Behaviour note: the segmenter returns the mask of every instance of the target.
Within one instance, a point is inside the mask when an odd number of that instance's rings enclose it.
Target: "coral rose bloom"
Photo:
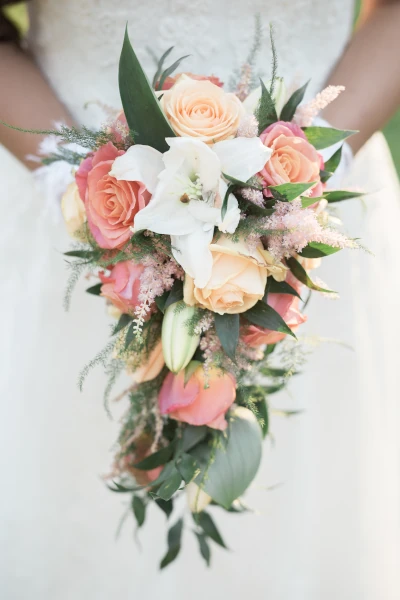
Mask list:
[[[171,76],[166,78],[163,84],[162,90],[167,90],[171,89],[173,85],[177,82],[182,75],[189,77],[194,80],[202,81],[203,80],[207,80],[219,87],[222,88],[224,84],[220,80],[217,76],[212,76],[197,75],[189,72],[185,72],[172,77]]]
[[[264,145],[272,149],[272,155],[260,174],[268,185],[274,186],[286,183],[299,183],[318,182],[312,190],[311,196],[315,197],[321,195],[323,187],[320,178],[320,170],[323,166],[323,161],[321,156],[307,140],[305,135],[301,129],[293,123],[281,121],[271,125],[261,134],[260,138]]]
[[[241,120],[245,113],[245,109],[240,101],[234,94],[224,92],[221,88],[207,80],[195,80],[182,75],[172,88],[164,93],[160,102],[166,116],[177,136],[191,137],[204,142],[210,144],[235,137]]]
[[[129,314],[133,314],[134,310],[140,303],[138,299],[141,284],[140,277],[144,269],[143,265],[130,261],[124,261],[116,264],[111,270],[109,276],[106,276],[102,273],[98,274],[103,284],[101,288],[101,295],[108,299],[115,307],[123,313]]]
[[[109,141],[108,143],[95,152],[93,156],[85,159],[80,166],[76,174],[76,180],[81,197],[85,204],[89,228],[100,247],[107,249],[121,248],[130,238],[132,234],[130,228],[134,223],[134,219],[139,210],[145,207],[149,201],[151,196],[142,182],[134,181],[128,181],[118,180],[110,174],[115,159],[125,153],[119,150]]]
[[[279,294],[269,293],[267,299],[267,304],[273,308],[283,319],[291,330],[294,331],[303,323],[307,320],[307,317],[301,314],[299,310],[299,298],[288,294]],[[252,347],[257,347],[266,344],[275,344],[284,338],[286,334],[262,328],[254,325],[250,325],[242,337],[244,343]]]
[[[161,414],[166,415],[176,420],[197,426],[206,425],[212,428],[222,430],[226,429],[227,425],[225,414],[236,398],[236,383],[234,377],[227,373],[222,374],[215,369],[210,369],[206,382],[203,366],[199,365],[185,386],[184,370],[176,375],[169,373],[165,379],[159,394],[159,405]]]
[[[186,274],[184,288],[184,300],[189,306],[197,305],[220,314],[226,313],[231,314],[242,313],[254,306],[264,295],[267,277],[270,273],[278,281],[284,280],[286,275],[286,267],[281,263],[276,263],[270,253],[266,251],[260,242],[254,251],[250,251],[243,241],[235,243],[225,236],[221,236],[216,243],[209,245],[213,258],[213,265],[210,279],[203,288],[196,287],[192,278]]]

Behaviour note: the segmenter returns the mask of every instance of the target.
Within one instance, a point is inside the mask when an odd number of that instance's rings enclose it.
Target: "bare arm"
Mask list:
[[[323,116],[334,126],[344,129],[355,129],[361,132],[350,138],[349,142],[355,153],[376,130],[380,129],[393,114],[400,105],[400,77],[399,68],[400,46],[400,0],[372,0],[365,2],[358,27],[346,51],[329,79],[328,83],[346,86],[346,91],[325,110]]]
[[[29,129],[52,129],[55,121],[72,122],[65,108],[57,98],[31,57],[20,49],[15,43],[0,43],[0,80],[1,84],[0,103],[0,119],[8,123]],[[39,165],[25,160],[27,153],[36,154],[39,139],[37,135],[30,135],[12,130],[0,125],[0,142],[31,169]]]

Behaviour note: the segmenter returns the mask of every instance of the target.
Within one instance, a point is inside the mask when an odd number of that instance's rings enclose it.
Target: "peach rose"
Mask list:
[[[288,294],[281,294],[269,293],[267,299],[267,304],[273,308],[280,315],[291,330],[296,331],[299,326],[307,320],[307,317],[301,314],[299,310],[299,298]],[[284,338],[286,334],[262,328],[254,325],[249,325],[241,339],[248,345],[252,347],[257,347],[266,344],[275,344]]]
[[[136,181],[120,181],[109,174],[115,159],[125,153],[117,149],[110,141],[92,155],[82,162],[76,174],[76,180],[81,197],[85,204],[89,227],[93,235],[100,247],[108,249],[121,248],[130,238],[132,234],[130,227],[134,225],[134,218],[138,211],[145,207],[150,199],[150,195],[143,183]]]
[[[285,280],[287,268],[281,263],[276,263],[270,253],[259,243],[254,251],[250,251],[244,240],[236,243],[225,236],[220,236],[216,242],[210,245],[213,258],[213,264],[211,276],[204,288],[199,288],[194,285],[194,280],[187,274],[185,278],[184,291],[184,300],[189,306],[197,305],[220,314],[226,313],[231,314],[242,313],[254,306],[263,297],[268,275],[272,275],[277,281]]]
[[[158,342],[150,353],[148,357],[139,368],[134,371],[135,372],[130,373],[135,383],[143,383],[151,380],[158,376],[162,370],[165,364],[163,353],[161,340]]]
[[[186,76],[182,75],[172,88],[164,93],[160,102],[166,116],[176,134],[185,137],[192,137],[209,144],[235,137],[241,120],[245,113],[242,103],[234,94],[224,92],[221,88],[206,80],[198,81]]]
[[[159,394],[158,400],[161,413],[179,421],[198,426],[203,425],[216,429],[222,430],[226,429],[227,425],[225,414],[236,398],[236,383],[234,377],[227,373],[222,374],[215,369],[210,369],[206,380],[203,366],[199,365],[186,384],[184,370],[176,375],[169,373],[165,379]]]
[[[303,131],[293,123],[280,121],[271,125],[261,134],[260,138],[264,145],[272,149],[273,154],[260,173],[266,184],[274,186],[286,183],[305,183],[316,181],[317,183],[312,190],[312,196],[316,197],[321,195],[323,188],[320,178],[320,170],[323,166],[323,158],[307,140]],[[268,196],[272,194],[267,191]]]
[[[99,274],[101,280],[103,284],[101,287],[101,295],[108,299],[115,307],[123,313],[133,314],[134,310],[140,303],[138,299],[141,284],[140,277],[144,269],[143,265],[134,262],[130,260],[117,263],[111,270],[109,276],[105,276],[103,272]]]
[[[85,239],[82,229],[84,224],[86,221],[86,213],[84,204],[80,197],[78,187],[76,182],[71,182],[68,186],[62,198],[61,204],[61,208],[66,227],[68,234],[75,238],[80,240]]]
[[[179,79],[183,75],[187,76],[194,80],[200,81],[207,80],[219,87],[222,88],[224,84],[220,80],[217,76],[210,76],[198,75],[188,72],[184,72],[186,73],[181,73],[176,75],[172,77],[167,77],[164,82],[162,90],[169,90]]]

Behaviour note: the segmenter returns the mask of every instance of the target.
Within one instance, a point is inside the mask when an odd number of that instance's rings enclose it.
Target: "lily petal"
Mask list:
[[[206,285],[211,276],[213,261],[212,255],[209,247],[213,237],[213,229],[205,232],[201,226],[194,232],[187,235],[171,236],[172,252],[175,259],[182,267],[186,273],[190,275],[194,280],[196,286],[201,288]]]
[[[251,138],[239,137],[231,140],[226,140],[216,143],[212,148],[219,158],[221,162],[221,168],[222,172],[242,182],[246,182],[258,172],[262,170],[272,154],[272,150],[266,147],[259,138]]]
[[[109,174],[118,180],[133,181],[137,181],[143,183],[151,194],[153,194],[158,182],[158,176],[164,167],[161,153],[152,147],[138,144],[132,146],[121,156],[116,158]]]
[[[220,160],[213,150],[204,143],[196,139],[180,137],[175,138],[165,138],[170,148],[163,156],[164,163],[167,170],[178,171],[184,163],[187,176],[191,176],[198,175],[205,193],[216,189],[220,178],[221,168]]]

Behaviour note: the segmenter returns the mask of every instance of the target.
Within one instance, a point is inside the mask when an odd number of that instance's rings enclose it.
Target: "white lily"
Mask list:
[[[246,181],[263,168],[271,154],[271,150],[265,147],[258,138],[237,138],[220,142],[211,147],[204,143],[192,138],[177,137],[167,139],[170,149],[164,155],[146,146],[134,145],[125,154],[114,161],[111,175],[121,180],[139,180],[153,193],[150,203],[135,216],[135,230],[146,229],[156,233],[170,235],[174,258],[195,281],[196,287],[204,287],[210,277],[212,266],[212,257],[209,247],[213,237],[215,227],[226,233],[234,233],[239,222],[240,214],[237,200],[234,195],[230,194],[224,220],[221,216],[221,207],[228,187],[223,178],[224,174],[241,181]]]

